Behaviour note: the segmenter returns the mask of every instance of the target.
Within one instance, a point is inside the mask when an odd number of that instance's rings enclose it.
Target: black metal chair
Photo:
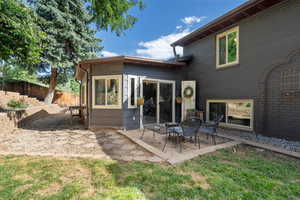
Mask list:
[[[187,138],[194,139],[195,146],[198,142],[198,146],[200,150],[200,145],[199,130],[201,126],[202,121],[200,119],[196,118],[191,118],[181,123],[179,127],[182,129],[180,130],[175,130],[176,133],[177,131],[177,144],[179,144],[180,150],[180,152],[182,152],[182,148],[181,139],[183,138]]]
[[[224,115],[222,115],[217,117],[211,122],[205,123],[204,122],[201,126],[199,130],[199,132],[207,134],[206,135],[208,140],[208,136],[210,135],[211,136],[215,146],[217,144],[216,142],[217,130],[219,126],[219,123],[224,119]]]
[[[174,124],[170,124],[166,123],[168,124],[149,124],[145,125],[142,131],[140,139],[143,139],[144,134],[146,130],[152,131],[153,133],[153,139],[155,136],[155,134],[164,135],[165,137],[165,141],[164,145],[162,149],[162,151],[164,151],[168,142],[169,138],[174,134],[178,135],[177,134],[173,128],[177,129],[178,127],[178,125]]]

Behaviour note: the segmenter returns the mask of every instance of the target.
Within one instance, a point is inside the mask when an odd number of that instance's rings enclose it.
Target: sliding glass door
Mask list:
[[[173,85],[170,83],[160,83],[159,86],[159,95],[160,93],[159,102],[159,111],[160,123],[172,122],[174,120],[172,119],[173,113],[173,91]]]
[[[146,124],[156,123],[158,121],[157,116],[157,103],[158,86],[157,82],[149,81],[143,81],[143,95],[144,99],[143,112],[143,123]]]
[[[143,118],[142,122],[145,124],[158,123],[175,122],[175,101],[174,97],[175,93],[175,81],[171,81],[151,79],[143,79],[142,81],[141,96],[143,96],[145,101],[142,110]]]

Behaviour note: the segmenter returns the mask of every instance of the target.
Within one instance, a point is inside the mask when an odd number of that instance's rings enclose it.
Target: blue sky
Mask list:
[[[117,37],[114,33],[108,32],[100,32],[96,35],[103,40],[102,44],[105,48],[101,53],[104,57],[119,55],[123,55],[147,57],[157,59],[169,59],[172,55],[172,48],[168,45],[192,31],[206,24],[236,7],[247,1],[248,0],[144,0],[147,7],[141,11],[134,9],[130,12],[135,16],[137,16],[139,20],[131,29],[126,31],[124,36]],[[179,53],[182,50],[178,49]]]

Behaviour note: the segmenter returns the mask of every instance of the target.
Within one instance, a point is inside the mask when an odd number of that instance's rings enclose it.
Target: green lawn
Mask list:
[[[300,199],[300,161],[282,156],[276,156],[269,152],[261,152],[251,148],[240,146],[236,148],[219,151],[176,166],[162,165],[137,162],[125,163],[87,159],[61,159],[21,156],[0,156],[0,199],[6,200],[13,199],[44,199],[48,200],[71,199],[98,199],[137,200],[141,199],[166,200],[178,199],[182,200],[199,199],[245,199],[250,200],[255,199]]]

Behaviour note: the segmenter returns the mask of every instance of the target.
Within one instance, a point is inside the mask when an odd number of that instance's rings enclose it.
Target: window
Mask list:
[[[236,64],[240,63],[239,62],[239,27],[235,27],[235,28],[229,30],[221,34],[217,35],[217,49],[216,53],[217,55],[217,59],[216,64],[217,62],[217,68],[224,67]]]
[[[83,84],[82,82],[81,89],[81,99],[82,105],[86,105],[86,82],[84,82]]]
[[[110,76],[94,76],[93,79],[93,107],[96,108],[107,108],[118,109],[122,108],[121,101],[121,97],[122,97],[121,93],[122,85],[122,75],[114,75]]]
[[[136,108],[137,106],[137,92],[138,80],[137,76],[128,75],[128,108]]]
[[[207,103],[207,117],[208,121],[212,121],[213,120],[221,115],[225,116],[224,117],[224,119],[220,122],[224,125],[239,128],[251,130],[253,129],[253,100],[209,100]]]

